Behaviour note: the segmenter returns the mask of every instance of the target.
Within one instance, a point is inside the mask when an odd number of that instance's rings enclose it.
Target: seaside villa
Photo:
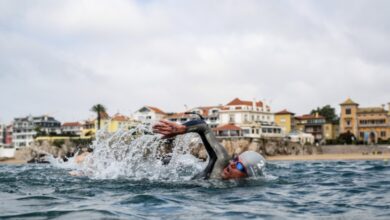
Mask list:
[[[359,107],[359,104],[355,102],[348,98],[347,100],[340,104],[341,108],[340,121],[340,133],[349,133],[353,134],[358,141],[362,141],[368,144],[377,143],[383,141],[390,141],[390,104],[389,102],[387,111],[384,104],[380,107]]]

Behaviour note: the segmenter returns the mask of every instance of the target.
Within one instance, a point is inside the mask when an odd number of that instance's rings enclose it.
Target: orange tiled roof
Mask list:
[[[61,126],[65,127],[69,127],[82,126],[82,124],[78,122],[66,122]]]
[[[235,98],[235,99],[228,103],[227,106],[236,105],[241,105],[252,106],[253,104],[253,102],[252,101],[248,101],[240,100],[239,98]],[[256,102],[256,106],[259,107],[263,107],[263,103],[261,101],[257,101],[259,102]]]
[[[283,110],[274,114],[278,115],[282,115],[286,114],[295,115],[295,113],[290,112],[286,109]]]
[[[145,106],[156,113],[162,114],[166,114],[166,113],[159,109],[160,108],[149,106]]]
[[[129,118],[125,116],[118,113],[114,115],[112,119],[112,120],[119,121],[128,121],[129,119]]]
[[[306,114],[308,115],[297,116],[296,119],[300,120],[315,119],[325,119],[323,116],[319,115],[314,115]]]
[[[234,130],[241,130],[241,128],[233,124],[226,124],[224,125],[223,125],[213,129],[215,131],[219,131]]]

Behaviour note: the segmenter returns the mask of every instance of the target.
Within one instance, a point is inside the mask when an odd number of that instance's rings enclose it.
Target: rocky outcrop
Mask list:
[[[244,137],[246,138],[220,138],[219,141],[226,149],[231,156],[236,155],[248,150],[255,151],[265,156],[288,155],[309,155],[322,153],[322,148],[317,146],[303,145],[286,141],[282,139],[257,139]],[[53,155],[54,157],[66,159],[66,157],[73,156],[73,152],[77,151],[77,145],[70,141],[66,141],[60,145],[55,146],[52,142],[44,141],[42,142],[35,142],[32,146],[16,151],[15,159],[34,162],[41,162],[46,155]],[[190,147],[191,151],[190,153],[201,159],[207,159],[207,153],[201,143],[197,143]],[[168,145],[161,146],[161,154],[172,152],[172,148]]]
[[[226,148],[230,155],[239,154],[245,151],[250,150],[258,152],[265,156],[288,155],[307,155],[323,153],[322,152],[321,146],[301,145],[297,143],[294,143],[278,138],[257,139],[253,138],[221,138],[220,141],[222,145]]]
[[[76,147],[75,144],[70,141],[64,141],[64,143],[59,146],[56,146],[52,143],[48,141],[44,141],[42,142],[34,142],[31,146],[17,150],[15,154],[15,159],[20,160],[35,162],[40,162],[42,161],[44,156],[49,155],[51,155],[57,158],[64,158],[74,155],[72,154],[76,151]]]

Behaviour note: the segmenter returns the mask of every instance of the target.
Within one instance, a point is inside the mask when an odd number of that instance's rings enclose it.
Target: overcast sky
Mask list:
[[[89,111],[92,105],[100,103],[106,106],[110,115],[119,112],[128,115],[144,105],[156,106],[165,111],[183,111],[186,107],[225,104],[236,97],[246,100],[266,100],[273,112],[286,108],[298,114],[308,113],[311,109],[328,104],[339,108],[339,103],[350,97],[363,106],[379,106],[390,101],[390,0],[306,1],[212,0],[138,1],[113,0],[35,1],[0,0],[0,123],[8,123],[15,117],[49,114],[64,122],[86,119],[94,114]]]

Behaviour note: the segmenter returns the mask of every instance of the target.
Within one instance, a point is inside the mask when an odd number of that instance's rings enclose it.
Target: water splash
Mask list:
[[[189,134],[177,136],[173,141],[161,139],[161,136],[152,133],[151,125],[144,125],[142,124],[131,130],[121,129],[114,133],[108,133],[104,128],[97,133],[96,139],[91,146],[94,151],[89,155],[85,159],[81,164],[77,164],[73,158],[69,158],[68,162],[56,161],[50,158],[49,160],[54,166],[69,169],[74,169],[83,174],[95,179],[114,179],[123,177],[137,180],[148,179],[146,180],[177,181],[189,180],[196,174],[203,170],[207,163],[202,161],[191,154],[192,149],[199,146],[201,141],[197,134]]]

